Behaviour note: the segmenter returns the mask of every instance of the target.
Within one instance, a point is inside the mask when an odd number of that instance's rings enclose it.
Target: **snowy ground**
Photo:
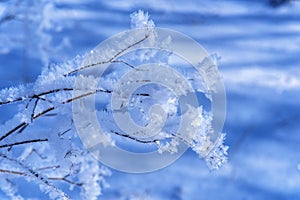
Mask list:
[[[52,12],[53,8],[49,7],[49,17],[59,25],[56,31],[51,30],[52,46],[59,46],[53,54],[49,53],[49,60],[53,62],[61,62],[89,51],[106,38],[117,33],[128,29],[130,24],[129,14],[139,9],[147,10],[157,27],[174,29],[192,37],[205,47],[211,53],[217,53],[221,58],[219,68],[223,76],[227,94],[227,115],[224,130],[227,134],[227,143],[230,147],[229,154],[229,163],[217,172],[209,172],[204,163],[191,150],[171,166],[154,173],[135,175],[113,171],[113,175],[107,180],[111,187],[103,191],[102,199],[121,199],[125,196],[139,199],[198,199],[246,199],[300,199],[300,137],[299,133],[300,107],[300,2],[294,1],[272,8],[267,1],[204,1],[175,1],[159,0],[154,3],[130,0],[124,1],[94,1],[60,0],[58,11]],[[31,33],[31,25],[25,26],[15,23],[0,23],[0,88],[34,80],[40,72],[42,63],[41,56],[36,51],[36,41]],[[0,121],[1,123],[10,116],[13,109],[9,107],[1,110]],[[8,2],[0,2],[0,13],[7,6]],[[7,40],[7,35],[11,35],[15,40]],[[11,43],[15,47],[4,48]]]

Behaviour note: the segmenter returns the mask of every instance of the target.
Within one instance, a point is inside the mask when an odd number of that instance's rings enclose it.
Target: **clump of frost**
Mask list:
[[[205,158],[206,163],[210,170],[218,170],[222,165],[226,163],[228,158],[227,159],[228,152],[227,154],[229,147],[225,145],[224,144],[225,136],[227,136],[223,133],[222,133],[211,149],[208,154]]]
[[[140,10],[136,12],[135,12],[130,15],[131,19],[131,28],[138,28],[153,27],[155,26],[153,21],[148,18],[150,17],[148,13],[144,13],[144,11]]]

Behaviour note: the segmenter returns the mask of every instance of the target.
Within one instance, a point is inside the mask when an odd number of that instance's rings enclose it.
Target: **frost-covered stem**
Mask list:
[[[48,180],[61,181],[77,186],[81,187],[83,185],[82,183],[78,183],[74,181],[67,179],[68,175],[64,177],[48,177]],[[21,176],[31,176],[23,172],[10,170],[2,169],[0,169],[0,173],[5,173]]]
[[[74,73],[94,66],[106,64],[116,62],[120,62],[125,64],[131,67],[132,68],[134,68],[135,67],[126,62],[121,60],[117,61],[114,61],[115,57],[116,58],[124,52],[133,47],[141,43],[146,40],[149,36],[149,34],[145,34],[145,36],[143,38],[136,42],[130,45],[129,45],[125,48],[116,53],[116,54],[109,59],[109,60],[96,63],[95,63],[78,68],[72,71],[65,74],[64,75],[65,77],[70,75]]]
[[[20,167],[29,172],[29,174],[26,174],[29,176],[37,179],[47,186],[51,188],[57,193],[61,195],[61,197],[65,198],[66,199],[70,199],[67,194],[66,194],[55,186],[48,182],[48,180],[41,175],[35,171],[26,166],[21,162],[15,159],[11,158],[4,154],[0,153],[0,157],[2,157],[2,158],[10,161],[16,164]]]

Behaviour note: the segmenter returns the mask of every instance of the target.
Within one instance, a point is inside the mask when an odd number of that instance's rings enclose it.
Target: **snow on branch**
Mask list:
[[[210,169],[217,169],[226,162],[227,148],[223,143],[225,136],[223,133],[215,144],[211,142],[207,134],[211,131],[212,116],[201,107],[197,109],[189,108],[188,113],[199,118],[198,122],[194,122],[193,126],[196,133],[192,135],[190,139],[175,131],[176,124],[179,117],[178,101],[170,91],[162,90],[146,86],[143,90],[135,92],[131,98],[130,106],[135,108],[137,120],[146,127],[151,117],[147,114],[152,105],[161,104],[169,119],[167,126],[169,131],[161,132],[157,136],[146,139],[122,132],[112,122],[111,106],[109,101],[119,78],[129,70],[139,70],[135,67],[141,63],[149,62],[156,60],[167,63],[171,54],[154,50],[144,50],[126,55],[121,54],[126,51],[145,42],[156,42],[153,33],[154,24],[147,13],[139,11],[131,14],[131,24],[133,28],[149,28],[142,38],[130,38],[127,46],[118,51],[113,53],[110,59],[86,65],[82,64],[87,55],[79,56],[70,61],[44,68],[41,74],[34,83],[0,90],[0,107],[10,105],[18,106],[19,110],[12,119],[8,119],[4,124],[0,125],[0,174],[1,178],[0,189],[10,197],[19,198],[17,187],[13,187],[16,177],[23,178],[29,182],[37,184],[42,192],[48,194],[51,199],[66,199],[73,198],[66,194],[78,186],[82,199],[96,199],[101,193],[103,187],[107,186],[104,177],[110,175],[110,171],[106,168],[101,166],[83,147],[75,131],[72,113],[71,103],[88,96],[94,95],[98,98],[100,103],[96,107],[99,119],[103,122],[105,130],[112,135],[113,140],[125,139],[127,141],[145,145],[154,145],[160,153],[166,152],[175,153],[180,142],[184,142],[192,148],[200,157],[205,159]],[[112,69],[103,74],[101,81],[95,89],[77,96],[73,96],[75,79],[78,72],[103,64],[110,64]],[[59,188],[63,185],[69,185],[69,191],[66,192]],[[172,41],[168,38],[163,45],[170,45]],[[196,91],[202,91],[202,88],[195,88]],[[185,77],[189,79],[194,80],[194,77]],[[108,102],[102,106],[101,102]],[[183,74],[189,74],[184,71]]]

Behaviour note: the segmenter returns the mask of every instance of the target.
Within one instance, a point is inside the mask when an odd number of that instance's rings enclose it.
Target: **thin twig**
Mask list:
[[[72,128],[68,128],[68,129],[62,132],[59,132],[58,135],[59,137],[63,136],[63,135],[71,130],[72,130]]]
[[[25,144],[31,143],[42,142],[48,141],[48,139],[36,139],[32,140],[27,140],[19,142],[17,142],[10,144],[0,145],[0,148],[3,148],[15,146]]]
[[[17,133],[21,133],[29,126],[28,122],[26,125],[19,129]]]
[[[23,172],[8,170],[4,169],[0,169],[0,172],[3,173],[7,173],[17,175],[23,176],[27,176],[29,175]]]
[[[36,98],[35,102],[34,103],[33,109],[31,115],[31,124],[33,121],[33,119],[35,111],[36,108],[39,100],[39,98]]]
[[[122,63],[133,69],[137,70],[138,71],[149,71],[147,70],[146,70],[135,68],[135,66],[123,60],[113,60],[115,61],[111,61],[111,63]]]
[[[83,183],[78,183],[68,179],[65,177],[50,177],[47,179],[52,180],[57,180],[64,181],[70,184],[74,185],[79,186],[79,187],[83,185]]]
[[[18,129],[22,128],[28,124],[25,122],[23,122],[21,123],[17,126],[13,128],[13,129],[9,131],[4,135],[1,137],[0,136],[0,141],[1,141],[7,137],[11,134],[18,130]]]
[[[74,73],[82,70],[85,69],[95,66],[99,65],[106,64],[114,62],[115,57],[116,58],[124,52],[132,47],[141,43],[146,40],[149,36],[149,34],[146,34],[145,37],[144,37],[140,40],[130,45],[123,49],[118,52],[108,60],[106,61],[99,62],[84,66],[83,66],[79,68],[75,69],[72,71],[66,74],[64,74],[65,77],[70,75]],[[134,68],[135,67],[127,63],[123,62],[125,64],[129,66]]]
[[[155,143],[160,140],[157,139],[151,140],[142,140],[134,137],[127,134],[123,134],[118,132],[112,131],[111,132],[115,134],[129,139],[142,143]]]

